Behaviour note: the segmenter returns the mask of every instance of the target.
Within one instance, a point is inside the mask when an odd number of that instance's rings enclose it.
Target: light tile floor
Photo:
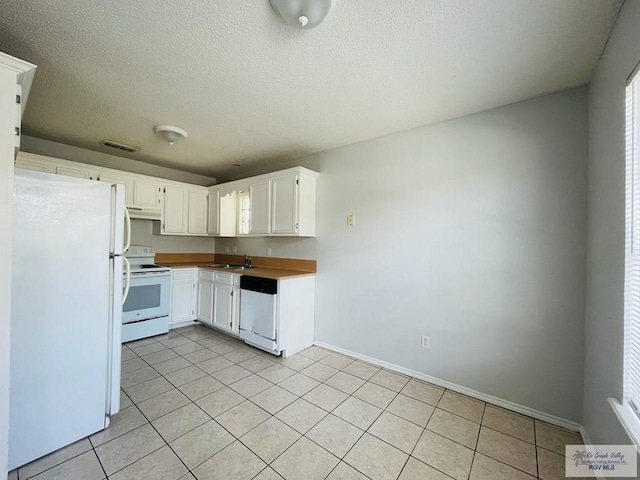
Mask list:
[[[318,479],[485,480],[564,479],[564,445],[582,443],[577,434],[426,383],[315,346],[287,359],[277,358],[204,326],[194,325],[152,338],[129,343],[122,347],[122,407],[107,429],[12,472],[10,480],[102,480],[167,480]]]

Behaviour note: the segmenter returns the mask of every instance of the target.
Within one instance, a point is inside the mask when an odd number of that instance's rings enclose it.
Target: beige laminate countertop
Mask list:
[[[244,275],[248,275],[265,278],[276,279],[276,280],[309,276],[314,276],[315,272],[305,272],[297,270],[293,270],[267,267],[254,267],[250,269],[238,270],[211,267],[201,262],[162,262],[161,265],[173,268],[202,268],[214,271]]]

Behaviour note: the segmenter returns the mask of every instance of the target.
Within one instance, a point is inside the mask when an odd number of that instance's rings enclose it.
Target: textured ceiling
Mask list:
[[[105,138],[141,147],[131,158],[161,165],[224,178],[238,162],[246,168],[274,160],[293,158],[588,83],[620,5],[620,0],[339,0],[331,16],[316,29],[305,31],[289,27],[272,11],[268,0],[136,0],[3,0],[0,18],[0,50],[39,65],[23,125],[26,134],[118,155],[98,144]],[[189,139],[171,148],[153,135],[152,126],[165,122],[188,130]]]

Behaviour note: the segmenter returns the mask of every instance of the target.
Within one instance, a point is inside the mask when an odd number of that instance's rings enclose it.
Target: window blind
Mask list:
[[[625,274],[624,307],[625,326],[624,337],[624,399],[640,418],[640,157],[640,133],[639,129],[640,113],[640,75],[636,72],[631,78],[626,90],[626,168],[625,191],[626,196],[625,221]]]

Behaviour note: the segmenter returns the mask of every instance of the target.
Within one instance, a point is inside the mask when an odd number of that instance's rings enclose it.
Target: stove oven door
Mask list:
[[[170,287],[170,272],[164,272],[154,273],[150,272],[138,274],[131,274],[129,292],[123,307],[123,313],[122,317],[124,325],[125,324],[169,315]]]

